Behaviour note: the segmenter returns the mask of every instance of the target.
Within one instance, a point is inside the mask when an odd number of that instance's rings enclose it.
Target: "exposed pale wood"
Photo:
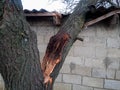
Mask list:
[[[62,51],[64,48],[64,47],[69,39],[70,39],[70,36],[66,33],[59,33],[55,35],[56,36],[51,37],[48,45],[47,48],[45,55],[41,64],[41,66],[44,76],[44,84],[45,82],[47,86],[48,83],[52,83],[52,77],[50,75],[53,71],[55,67],[58,63],[60,63],[62,55]]]
[[[118,14],[120,13],[120,10],[116,10],[111,12],[110,12],[95,19],[85,23],[83,27],[84,28],[85,28],[96,23],[109,17],[113,15]]]

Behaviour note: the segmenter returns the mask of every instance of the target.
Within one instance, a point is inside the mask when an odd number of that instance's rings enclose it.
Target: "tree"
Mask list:
[[[5,86],[6,90],[52,90],[52,87],[55,80],[61,67],[65,60],[65,58],[70,48],[77,39],[78,34],[83,30],[83,27],[85,19],[85,14],[88,10],[87,6],[96,4],[98,0],[81,0],[77,5],[74,11],[63,26],[62,26],[60,30],[55,36],[51,37],[42,63],[40,63],[39,53],[37,47],[37,43],[36,36],[34,32],[30,30],[30,26],[29,25],[26,21],[23,14],[21,0],[1,0],[0,3],[0,73],[1,73],[3,77],[5,82]]]

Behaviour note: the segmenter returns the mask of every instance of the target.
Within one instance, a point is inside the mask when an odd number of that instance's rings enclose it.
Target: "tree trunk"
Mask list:
[[[30,27],[25,20],[22,9],[22,5],[20,0],[1,0],[0,3],[0,73],[1,73],[3,77],[5,82],[5,86],[6,90],[52,90],[53,85],[54,81],[58,74],[60,69],[62,66],[66,56],[69,51],[69,50],[72,45],[76,40],[76,38],[79,33],[83,28],[84,21],[86,10],[87,12],[87,6],[95,4],[97,0],[81,0],[75,9],[75,10],[66,22],[61,28],[59,32],[54,36],[51,38],[47,48],[46,53],[43,59],[42,65],[40,64],[39,59],[39,53],[37,47],[37,43],[36,36],[34,32],[30,30]]]
[[[0,5],[2,5],[1,8],[0,35],[0,73],[1,73],[3,77],[5,82],[5,86],[6,90],[44,90],[43,80],[43,76],[41,71],[39,59],[39,53],[37,48],[36,37],[36,36],[33,31],[30,30],[30,27],[25,20],[25,19],[23,16],[22,8],[21,5],[20,0],[5,0],[1,1]]]

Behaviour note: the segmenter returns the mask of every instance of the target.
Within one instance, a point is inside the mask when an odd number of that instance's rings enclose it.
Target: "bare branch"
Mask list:
[[[78,36],[77,35],[76,40],[79,40],[83,42],[84,40],[84,39]]]

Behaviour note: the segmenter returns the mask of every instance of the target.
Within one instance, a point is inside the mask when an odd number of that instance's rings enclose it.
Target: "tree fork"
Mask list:
[[[42,65],[40,65],[39,60],[39,53],[37,47],[37,42],[35,34],[30,30],[30,27],[24,19],[22,10],[21,3],[18,2],[22,0],[2,0],[2,1],[6,1],[5,5],[1,1],[0,10],[2,10],[1,7],[2,4],[4,8],[4,12],[1,11],[0,18],[3,18],[2,20],[0,19],[0,25],[1,23],[0,30],[0,71],[2,74],[5,81],[5,84],[6,90],[52,90],[52,88],[54,81],[58,74],[60,70],[71,47],[75,41],[79,33],[83,28],[85,13],[87,10],[87,6],[95,4],[97,0],[81,0],[75,9],[75,10],[70,16],[61,28],[59,32],[54,36],[51,38],[47,48],[45,56],[43,60]]]

